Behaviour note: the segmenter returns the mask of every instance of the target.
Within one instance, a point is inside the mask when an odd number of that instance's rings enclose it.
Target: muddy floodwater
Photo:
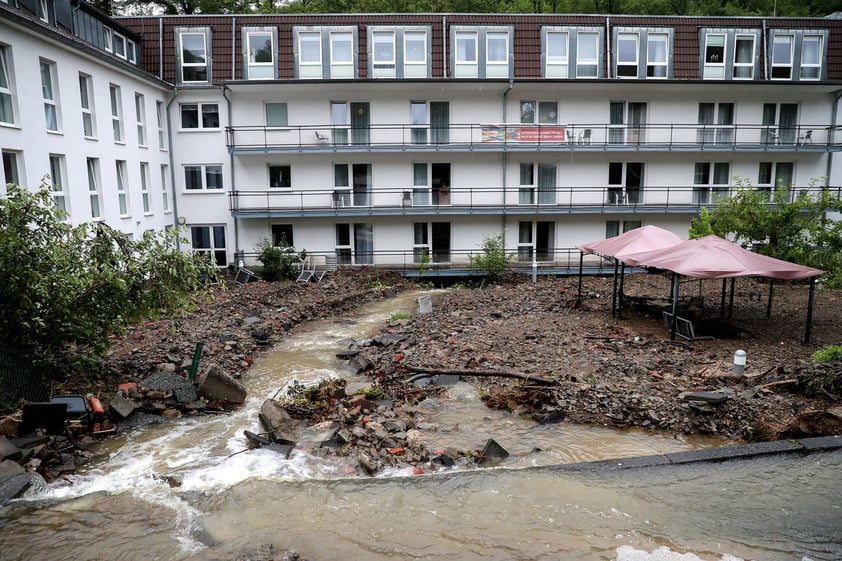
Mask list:
[[[393,312],[414,311],[416,294],[410,293],[368,305],[335,321],[310,323],[258,362],[243,380],[251,396],[245,406],[229,415],[183,418],[104,441],[85,471],[0,508],[0,560],[5,561],[60,559],[139,561],[236,559],[260,544],[295,550],[314,561],[427,559],[432,560],[712,560],[740,558],[767,561],[842,560],[842,452],[704,464],[597,472],[556,470],[558,464],[672,452],[726,444],[720,440],[682,439],[647,433],[561,424],[548,428],[484,407],[473,384],[460,382],[444,396],[417,405],[417,416],[440,427],[430,445],[478,449],[491,437],[512,454],[497,468],[434,472],[416,476],[399,469],[371,478],[349,474],[350,458],[314,457],[299,446],[287,460],[268,450],[246,450],[243,430],[260,431],[256,415],[261,403],[292,380],[307,384],[338,375],[356,381],[334,355],[347,338],[363,339],[376,333]],[[172,488],[166,480],[178,479],[182,485]]]

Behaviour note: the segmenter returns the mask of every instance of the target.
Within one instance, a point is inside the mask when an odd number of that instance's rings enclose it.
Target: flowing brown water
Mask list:
[[[414,310],[415,295],[407,294],[366,306],[338,321],[312,323],[258,362],[245,381],[251,397],[243,408],[227,416],[181,419],[104,442],[101,453],[82,474],[0,509],[0,560],[195,560],[232,559],[262,543],[296,550],[315,561],[432,559],[477,560],[635,560],[676,559],[681,551],[696,555],[679,559],[720,559],[724,554],[766,561],[842,559],[842,490],[838,484],[842,453],[606,473],[566,472],[539,466],[685,450],[717,443],[562,424],[550,430],[532,429],[534,424],[484,408],[471,384],[459,383],[444,397],[419,404],[417,415],[440,426],[436,444],[478,448],[491,437],[513,454],[500,468],[411,476],[398,470],[373,479],[343,476],[349,460],[314,458],[297,448],[288,461],[265,449],[244,452],[243,429],[258,431],[257,411],[262,401],[293,379],[307,384],[331,376],[348,376],[334,354],[346,338],[371,337],[393,312]],[[172,488],[159,475],[177,476],[182,487]]]

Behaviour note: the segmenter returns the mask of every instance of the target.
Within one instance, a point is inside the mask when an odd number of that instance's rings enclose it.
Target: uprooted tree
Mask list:
[[[690,232],[691,238],[712,234],[733,239],[744,247],[754,246],[760,254],[824,270],[828,273],[823,276],[824,284],[830,288],[842,288],[842,222],[838,213],[842,210],[842,202],[838,193],[818,188],[799,191],[795,197],[789,186],[781,185],[772,190],[755,188],[746,179],[738,179],[735,193],[729,198],[718,198],[716,207],[709,211],[703,208],[699,216],[692,221]]]
[[[174,312],[188,308],[216,269],[205,255],[179,251],[177,231],[147,232],[137,241],[103,224],[85,224],[74,226],[66,221],[66,213],[59,209],[45,186],[34,192],[10,183],[6,196],[0,196],[0,338],[29,357],[45,378],[60,380],[68,374],[88,369],[108,348],[111,334],[123,334],[131,322],[157,317],[164,312]]]

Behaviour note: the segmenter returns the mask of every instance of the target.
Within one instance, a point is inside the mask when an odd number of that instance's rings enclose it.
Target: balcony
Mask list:
[[[601,187],[562,187],[551,190],[527,186],[516,186],[505,189],[494,187],[436,189],[424,188],[352,190],[346,189],[314,190],[279,189],[255,191],[229,191],[229,211],[238,218],[353,217],[406,215],[411,216],[450,215],[555,215],[580,214],[698,213],[701,208],[714,207],[718,198],[730,195],[730,188],[726,186],[707,186],[627,187],[612,185]],[[789,193],[793,199],[803,192],[819,190],[813,186],[792,188]],[[837,196],[842,194],[842,187],[830,187]]]
[[[545,125],[511,124],[455,124],[445,127],[391,124],[358,128],[332,125],[283,127],[247,126],[226,127],[226,145],[230,153],[239,155],[281,153],[358,152],[432,152],[486,151],[490,152],[525,151],[716,151],[822,152],[842,151],[842,127],[829,127],[825,125],[803,125],[788,127],[750,124],[730,125],[666,124],[648,124],[638,126],[593,124]]]

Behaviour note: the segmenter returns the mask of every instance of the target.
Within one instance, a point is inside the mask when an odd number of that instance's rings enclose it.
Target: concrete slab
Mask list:
[[[810,452],[816,451],[831,450],[842,448],[842,437],[838,436],[826,436],[822,437],[816,437],[800,439],[798,441],[804,448],[806,450]]]
[[[756,443],[732,446],[666,454],[666,458],[673,464],[682,464],[686,463],[720,461],[732,459],[743,459],[752,457],[804,450],[803,446],[794,441],[774,441],[770,442]]]
[[[671,463],[664,455],[653,455],[651,456],[645,456],[624,458],[560,465],[559,468],[567,470],[582,471],[597,471],[636,468],[643,468],[670,465]]]

